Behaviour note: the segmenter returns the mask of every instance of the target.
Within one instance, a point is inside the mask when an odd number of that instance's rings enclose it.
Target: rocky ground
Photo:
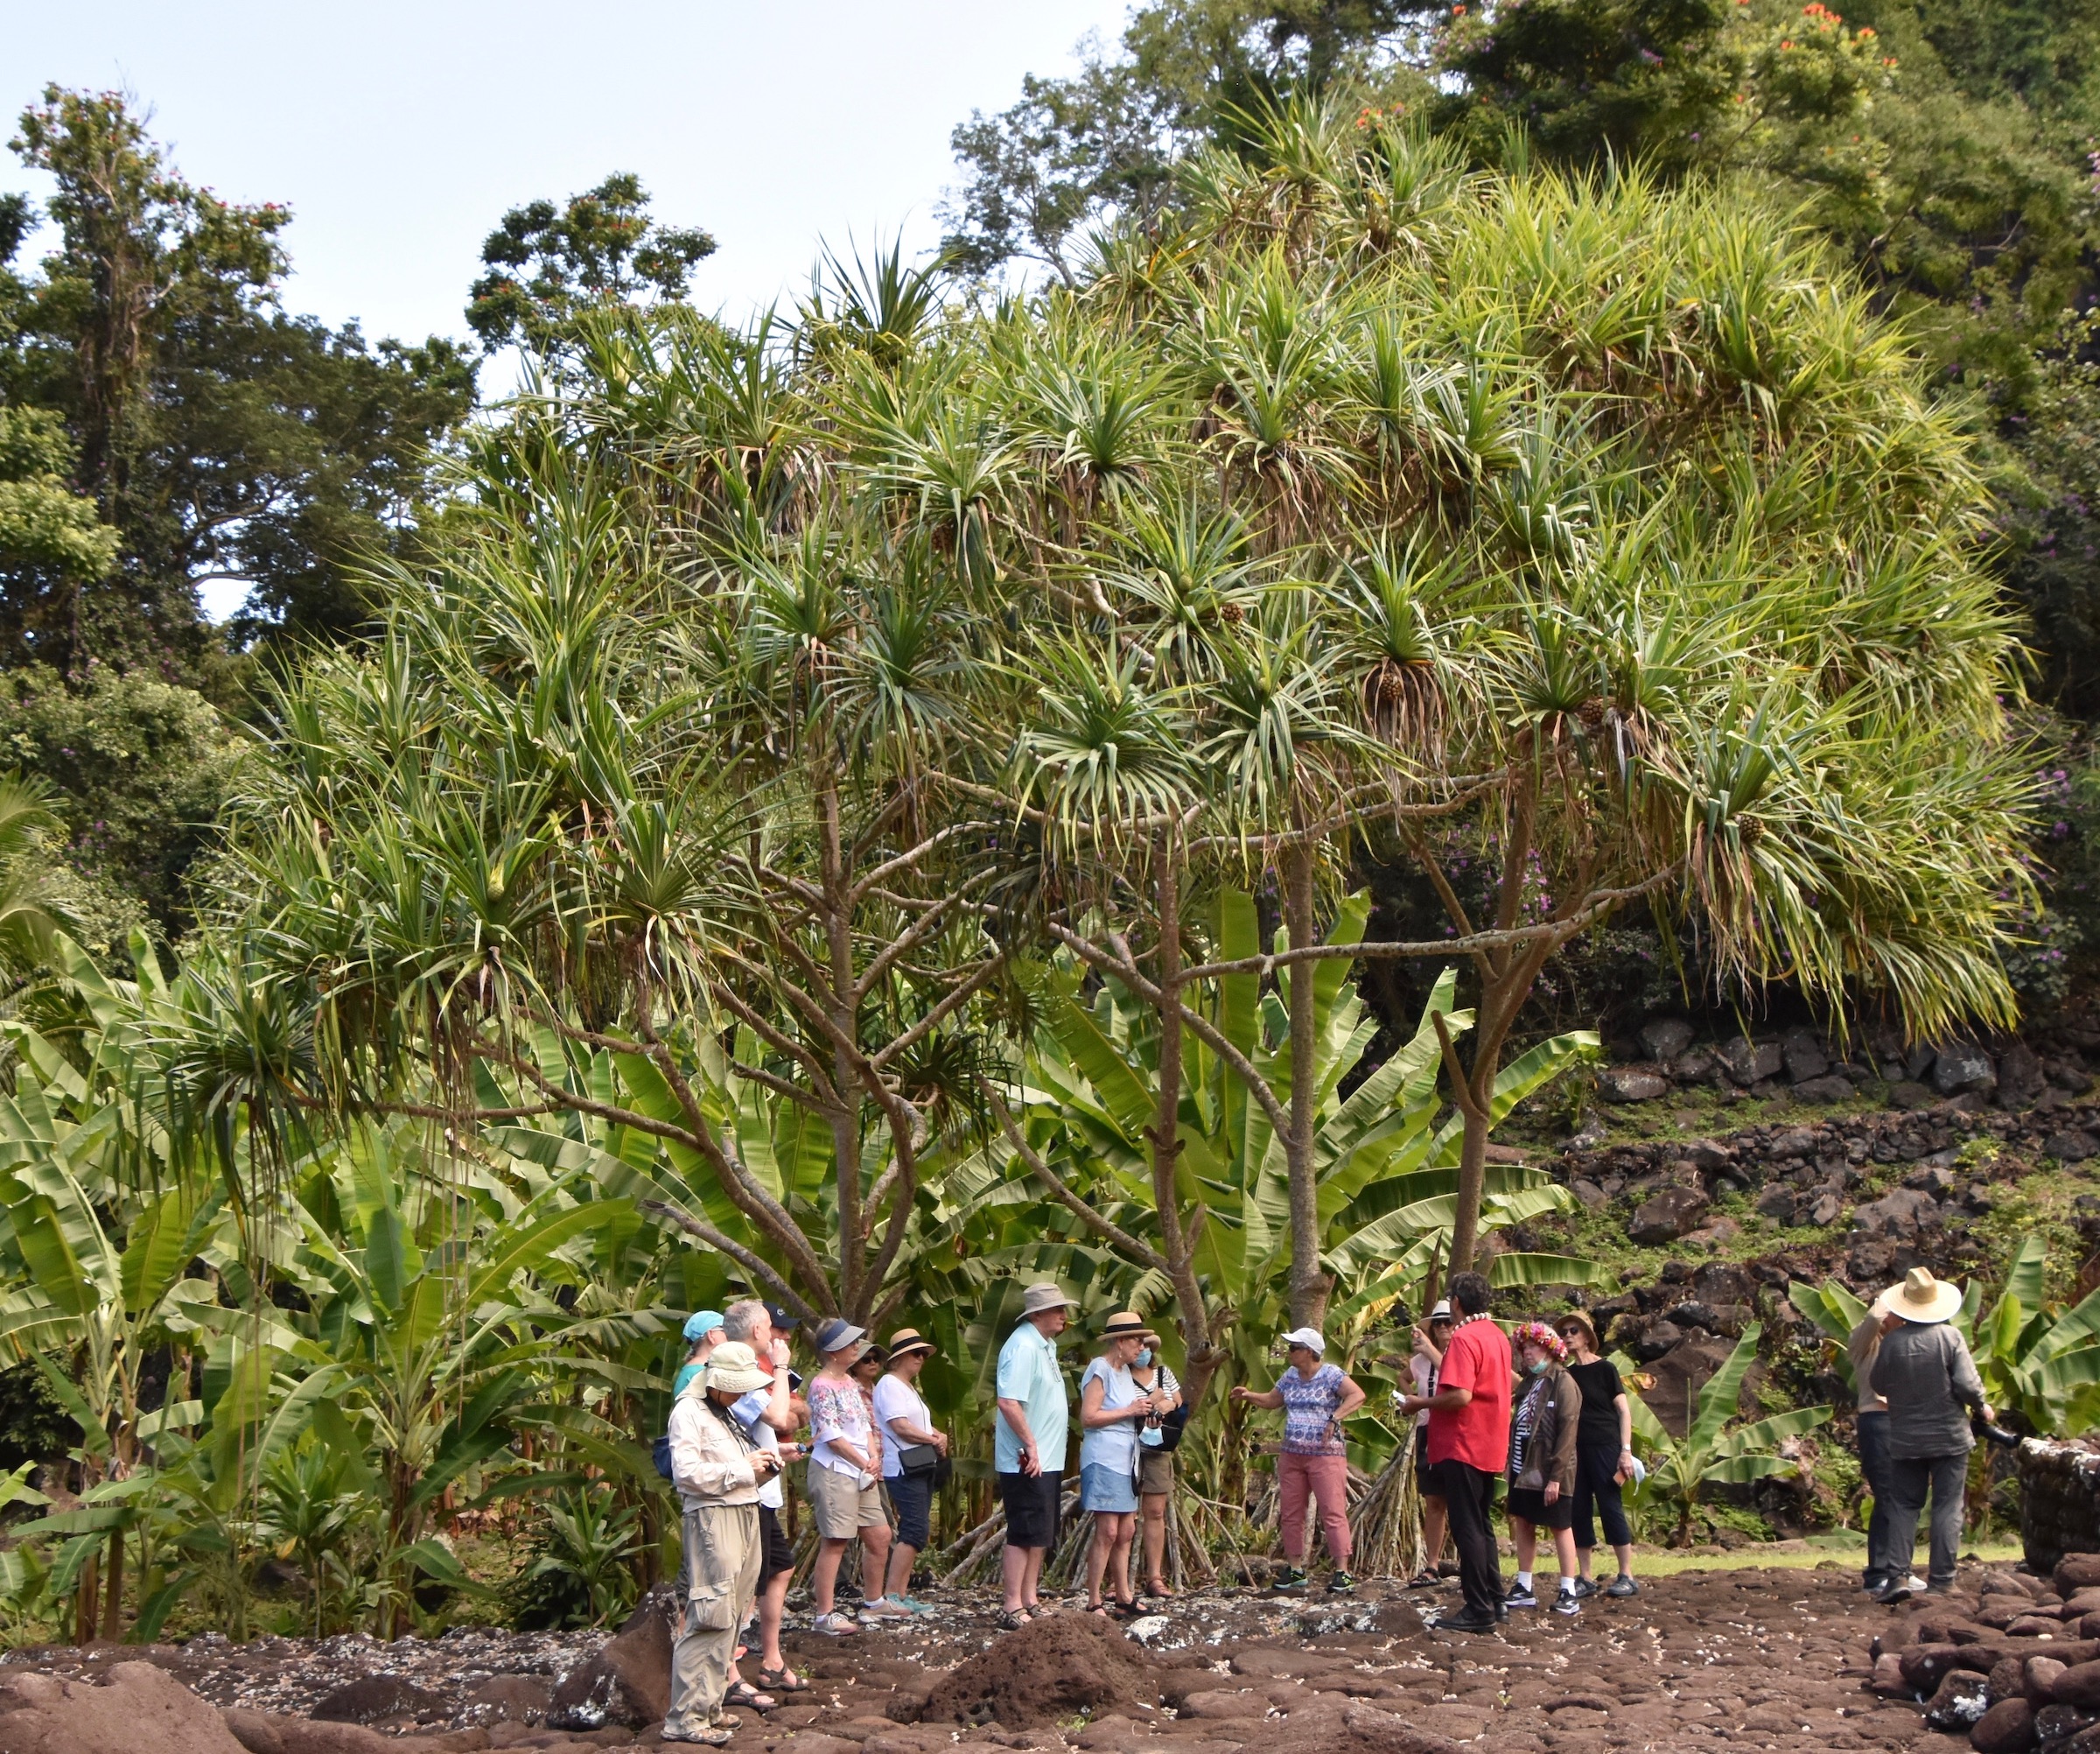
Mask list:
[[[2079,1656],[2075,1625],[2041,1581],[1970,1568],[1961,1594],[1892,1610],[1866,1603],[1851,1570],[1766,1568],[1691,1573],[1651,1581],[1634,1601],[1592,1600],[1577,1617],[1530,1610],[1488,1638],[1432,1632],[1422,1622],[1451,1595],[1369,1585],[1354,1599],[1294,1602],[1241,1589],[1192,1595],[1125,1630],[1066,1611],[1013,1635],[997,1632],[983,1600],[949,1601],[927,1620],[841,1642],[793,1631],[789,1649],[814,1686],[764,1718],[746,1712],[735,1745],[748,1754],[922,1754],[958,1743],[1098,1754],[1445,1754],[1455,1743],[1497,1750],[1964,1748],[1986,1699],[1940,1713],[1949,1729],[1929,1728],[1921,1701],[1964,1669],[1945,1635],[1965,1632],[1997,1662],[1991,1638]],[[436,1641],[264,1640],[242,1648],[206,1637],[178,1647],[20,1650],[0,1666],[0,1754],[133,1754],[150,1747],[182,1754],[394,1754],[484,1748],[654,1745],[667,1677],[668,1635],[646,1610],[617,1638],[458,1631]],[[54,1739],[50,1725],[93,1709],[102,1722],[162,1722],[151,1739]]]

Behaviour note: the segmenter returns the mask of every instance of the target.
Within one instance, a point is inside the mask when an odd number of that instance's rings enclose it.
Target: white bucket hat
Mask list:
[[[1281,1337],[1285,1346],[1304,1346],[1318,1356],[1324,1355],[1324,1337],[1318,1330],[1308,1326],[1290,1330]]]

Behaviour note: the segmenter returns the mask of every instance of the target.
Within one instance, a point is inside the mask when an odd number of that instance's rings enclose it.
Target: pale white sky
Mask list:
[[[1124,26],[1128,0],[768,0],[768,4],[623,0],[561,5],[544,0],[368,0],[357,6],[276,0],[16,0],[0,32],[0,139],[46,84],[129,90],[155,111],[153,128],[186,177],[232,201],[290,203],[288,307],[339,325],[355,318],[369,336],[467,335],[462,315],[483,239],[508,208],[536,197],[567,198],[616,170],[639,172],[662,221],[708,228],[719,246],[694,275],[694,302],[736,318],[802,288],[822,238],[838,248],[900,234],[914,249],[937,242],[936,200],[956,177],[948,136],[974,107],[995,112],[1016,100],[1023,74],[1070,71],[1077,42],[1091,31],[1112,46]],[[46,194],[48,179],[0,158],[0,189]],[[230,581],[206,593],[206,613],[220,621],[237,608],[245,587]],[[484,370],[485,394],[508,387],[508,361]]]
[[[914,245],[935,241],[934,201],[956,176],[947,137],[971,109],[1000,109],[1017,98],[1022,74],[1069,71],[1074,44],[1090,30],[1112,45],[1125,21],[1125,0],[772,0],[766,4],[620,0],[556,6],[547,0],[371,0],[355,6],[249,0],[48,0],[10,6],[0,38],[0,112],[10,123],[47,80],[75,87],[127,87],[157,110],[156,129],[186,175],[228,199],[291,204],[290,306],[339,323],[356,317],[370,334],[466,333],[461,314],[483,238],[507,208],[535,196],[566,197],[619,169],[640,173],[662,220],[707,228],[721,246],[696,274],[696,301],[738,314],[802,284],[820,236],[838,243],[902,231]],[[44,190],[10,156],[0,164],[0,189]]]

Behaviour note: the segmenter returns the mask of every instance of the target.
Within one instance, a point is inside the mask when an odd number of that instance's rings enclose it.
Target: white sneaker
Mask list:
[[[855,1622],[845,1615],[836,1610],[818,1617],[812,1623],[811,1631],[822,1636],[834,1637],[859,1634],[861,1629]]]
[[[864,1601],[860,1607],[860,1615],[864,1620],[872,1618],[890,1619],[907,1619],[913,1617],[911,1610],[900,1603],[883,1599],[875,1601]]]

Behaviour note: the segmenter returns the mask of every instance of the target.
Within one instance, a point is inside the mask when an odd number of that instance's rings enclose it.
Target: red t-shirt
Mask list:
[[[1508,1337],[1492,1319],[1477,1319],[1460,1325],[1453,1334],[1438,1373],[1438,1391],[1460,1386],[1472,1392],[1470,1400],[1457,1411],[1431,1410],[1426,1455],[1431,1464],[1454,1458],[1484,1472],[1501,1473],[1507,1466],[1512,1389],[1512,1353]]]

